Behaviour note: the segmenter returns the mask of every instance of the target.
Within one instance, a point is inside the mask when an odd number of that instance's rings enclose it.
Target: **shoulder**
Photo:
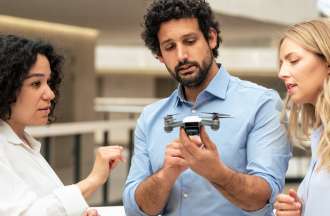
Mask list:
[[[4,151],[5,146],[8,142],[6,138],[6,137],[3,136],[3,134],[0,134],[0,157],[1,157]]]
[[[171,97],[166,97],[168,98],[164,98],[157,101],[153,103],[148,105],[143,109],[143,113],[146,112],[156,112],[161,109],[169,103],[171,99]]]
[[[175,105],[176,104],[178,99],[177,94],[178,96],[177,90],[175,90],[171,95],[165,98],[159,100],[153,103],[148,105],[144,108],[142,113],[141,116],[145,117],[146,114],[151,115],[156,115],[160,113],[160,112],[164,112]]]
[[[256,94],[260,95],[265,94],[272,94],[277,91],[272,90],[274,89],[267,88],[263,86],[247,80],[244,80],[240,79],[237,77],[232,76],[231,78],[231,82],[233,82],[236,89],[236,90],[248,93]]]
[[[0,134],[0,163],[3,164],[8,164],[8,163],[7,159],[8,160],[6,152],[6,147],[8,143],[7,138]]]
[[[254,105],[254,106],[259,104],[260,105],[268,101],[272,101],[277,104],[281,106],[282,102],[282,101],[278,93],[278,92],[273,89],[267,88],[258,84],[246,80],[242,80],[236,77],[231,76],[231,80],[232,84],[231,92],[242,100],[248,102],[248,104]]]
[[[137,128],[141,128],[142,129],[147,130],[151,128],[160,121],[163,121],[164,116],[170,113],[173,113],[174,111],[173,109],[178,101],[177,93],[176,89],[169,97],[161,99],[153,103],[146,106],[139,117],[137,123]]]

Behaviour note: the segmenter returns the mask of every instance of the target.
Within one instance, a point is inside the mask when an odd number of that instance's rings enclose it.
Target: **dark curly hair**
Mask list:
[[[157,34],[159,30],[162,23],[173,19],[190,18],[196,18],[198,21],[199,27],[205,38],[207,41],[209,38],[209,31],[211,27],[216,30],[218,36],[217,39],[217,43],[216,47],[212,50],[214,58],[218,56],[218,48],[222,40],[220,36],[219,24],[215,19],[214,15],[208,3],[204,0],[155,0],[147,9],[146,13],[144,16],[144,23],[143,25],[144,29],[142,33],[142,38],[144,41],[146,46],[156,55],[161,56],[160,48]]]
[[[44,55],[49,60],[51,71],[51,75],[49,85],[56,97],[51,102],[51,111],[48,118],[48,122],[52,122],[55,118],[54,113],[55,106],[57,102],[59,94],[59,85],[62,79],[62,73],[63,57],[57,54],[54,49],[53,46],[48,43],[42,41],[29,39],[13,35],[8,35],[0,34],[0,119],[7,121],[11,116],[11,105],[16,102],[18,96],[22,86],[23,82],[32,66],[35,64],[38,54]]]

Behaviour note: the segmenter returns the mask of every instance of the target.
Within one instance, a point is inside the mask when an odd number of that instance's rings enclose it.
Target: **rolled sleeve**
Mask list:
[[[147,152],[145,134],[144,135],[143,112],[138,121],[137,126],[135,130],[134,145],[134,154],[133,154],[131,166],[127,180],[124,187],[123,196],[123,200],[126,216],[135,216],[139,215],[144,216],[146,215],[139,207],[135,199],[135,192],[140,183],[152,174],[149,156]]]
[[[82,195],[77,185],[72,185],[68,186],[65,186],[58,189],[54,191],[55,196],[59,199],[65,210],[68,216],[81,216],[83,213],[88,207],[88,205]]]
[[[130,185],[126,187],[124,193],[125,198],[123,199],[124,203],[125,212],[127,216],[148,216],[148,215],[143,212],[139,207],[136,202],[135,197],[135,192],[139,184],[136,183],[135,185]]]
[[[248,163],[247,168],[248,174],[258,176],[264,179],[269,185],[272,191],[269,203],[273,203],[277,194],[283,189],[285,181],[285,176],[288,166],[288,162],[291,156],[291,150],[286,131],[280,121],[281,101],[277,93],[273,91],[269,91],[261,97],[259,101],[259,108],[252,123],[253,127],[248,137],[247,152],[247,157]]]

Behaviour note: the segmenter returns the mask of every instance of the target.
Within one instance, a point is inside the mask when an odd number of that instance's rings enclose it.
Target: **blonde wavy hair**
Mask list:
[[[318,147],[318,153],[320,160],[319,168],[325,168],[330,172],[330,83],[329,77],[324,80],[323,88],[318,96],[315,107],[311,104],[307,104],[299,105],[292,102],[288,96],[285,101],[285,108],[282,114],[282,117],[286,116],[284,112],[289,111],[288,127],[289,135],[292,139],[305,140],[309,136],[312,128],[316,128],[322,126],[321,136]],[[293,25],[285,32],[279,44],[279,49],[285,38],[289,38],[299,44],[307,50],[322,58],[330,65],[330,19],[326,18],[321,18]]]

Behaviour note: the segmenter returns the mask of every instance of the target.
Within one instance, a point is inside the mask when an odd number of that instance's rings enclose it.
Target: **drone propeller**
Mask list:
[[[234,118],[232,116],[228,114],[224,114],[213,112],[202,112],[200,113],[211,115],[213,115],[213,117],[218,118]]]
[[[168,116],[168,118],[173,117],[178,115],[182,115],[179,113],[175,113],[171,114],[167,114],[165,117],[167,118]]]
[[[175,120],[174,116],[178,115],[180,114],[177,113],[173,114],[169,114],[164,117],[165,128],[169,128],[164,130],[168,131],[167,130],[171,131],[172,129],[170,128],[175,127],[180,125],[178,124],[179,122]]]

